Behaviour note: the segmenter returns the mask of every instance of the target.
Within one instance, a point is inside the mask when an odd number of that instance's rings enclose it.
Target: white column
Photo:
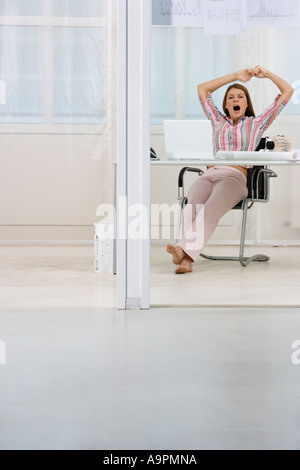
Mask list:
[[[118,81],[117,92],[117,146],[118,150],[117,155],[117,177],[115,183],[117,187],[116,195],[117,217],[117,309],[126,309],[127,275],[127,245],[126,241],[127,229],[127,204],[126,200],[127,196],[127,0],[118,0],[117,24],[118,26],[117,52]],[[124,218],[122,222],[120,217],[124,210]]]
[[[151,0],[118,0],[118,145],[117,186],[119,238],[117,244],[117,308],[122,309],[149,309],[150,237],[150,90],[150,37],[151,15]],[[125,232],[126,240],[122,239]]]

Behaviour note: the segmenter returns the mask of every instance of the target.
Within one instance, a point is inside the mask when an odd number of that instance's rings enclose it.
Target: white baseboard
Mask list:
[[[93,246],[93,241],[89,240],[33,240],[0,240],[0,246]]]
[[[266,246],[279,247],[300,246],[300,240],[264,240],[259,242],[251,240],[250,241],[246,240],[245,242],[245,246]],[[212,241],[207,244],[207,246],[239,246],[240,242],[236,240],[229,240],[225,241],[219,240],[217,241]],[[163,240],[155,240],[151,242],[151,246],[165,246],[169,243],[176,243],[173,239],[168,242]]]

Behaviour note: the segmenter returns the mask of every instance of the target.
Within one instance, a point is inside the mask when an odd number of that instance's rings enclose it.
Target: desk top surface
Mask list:
[[[167,160],[151,161],[151,165],[168,166],[194,166],[192,165],[208,166],[212,165],[221,166],[242,165],[246,166],[259,165],[279,165],[283,166],[300,165],[300,149],[294,149],[290,152],[222,152],[219,157],[204,160],[202,159],[180,159],[176,160],[172,159]]]
[[[274,165],[283,166],[300,166],[300,160],[246,160],[248,161],[242,160],[187,160],[161,160],[157,161],[151,161],[151,165],[156,166],[209,166],[213,165],[218,166],[236,166],[243,165],[241,166],[257,165],[276,166]]]
[[[292,152],[277,152],[272,155],[272,151],[264,154],[264,152],[232,152],[230,153],[236,157],[234,159],[226,158],[214,158],[205,160],[201,159],[175,159],[150,160],[151,166],[240,166],[264,165],[267,166],[300,166],[300,149],[293,149]],[[296,155],[295,159],[290,158],[288,157],[292,154]],[[117,165],[116,159],[112,164]],[[255,156],[259,154],[259,159]]]

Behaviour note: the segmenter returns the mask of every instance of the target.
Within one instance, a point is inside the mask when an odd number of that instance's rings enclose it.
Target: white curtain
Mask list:
[[[0,0],[1,34],[0,52],[1,80],[6,83],[6,104],[1,107],[1,122],[26,123],[97,124],[104,123],[107,117],[108,97],[108,31],[109,25],[108,10],[109,0]],[[52,116],[48,115],[51,110]]]
[[[96,210],[99,204],[113,201],[112,141],[112,95],[111,91],[112,57],[112,2],[108,0],[0,0],[0,131],[5,157],[15,159],[17,166],[9,171],[18,173],[19,161],[35,166],[32,173],[40,171],[40,177],[45,179],[44,189],[39,195],[53,216],[47,219],[40,214],[33,195],[35,182],[24,180],[18,196],[22,200],[21,194],[32,193],[20,210],[31,213],[22,219],[24,225],[60,224],[86,226],[96,222]],[[21,224],[20,217],[14,211],[15,205],[11,201],[11,211],[4,207],[4,200],[13,200],[9,188],[6,193],[4,189],[0,203],[3,225]],[[61,198],[61,204],[52,209],[48,193],[55,187]],[[44,164],[40,161],[36,164],[33,160],[39,156],[45,159]],[[74,199],[65,192],[69,184]],[[43,172],[46,164],[49,169],[46,180]]]
[[[299,97],[300,79],[298,75],[300,68],[300,56],[296,52],[300,47],[300,35],[299,28],[278,28],[248,29],[243,36],[221,36],[205,35],[202,28],[152,27],[152,126],[155,142],[159,144],[157,134],[161,131],[154,125],[161,125],[164,119],[201,119],[205,118],[197,97],[197,84],[239,69],[259,64],[271,70],[291,83],[296,89],[293,99],[265,135],[272,137],[277,134],[285,134],[291,140],[293,148],[300,148],[299,126],[300,122],[300,101]],[[277,168],[278,179],[271,182],[271,201],[265,205],[259,205],[249,213],[247,238],[250,242],[263,243],[285,243],[289,244],[300,243],[300,221],[297,208],[300,203],[300,192],[299,188],[300,168]],[[276,97],[278,89],[270,80],[255,80],[247,84],[254,104],[254,108],[257,115],[265,109]],[[240,215],[232,211],[221,223],[214,236],[214,240],[222,242],[238,240]],[[221,110],[224,88],[214,93],[214,100]]]

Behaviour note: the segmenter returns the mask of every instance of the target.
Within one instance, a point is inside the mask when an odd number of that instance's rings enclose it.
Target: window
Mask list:
[[[53,89],[53,118],[55,123],[65,123],[69,124],[78,123],[83,123],[99,124],[105,120],[106,102],[107,97],[105,76],[102,71],[106,69],[105,56],[101,52],[101,48],[97,45],[105,42],[105,32],[104,28],[58,27],[53,29],[54,60],[53,65],[55,71]]]
[[[0,123],[43,123],[43,28],[36,26],[0,26],[1,43],[0,47],[1,51],[1,64],[0,77],[5,86],[5,95],[0,106]]]
[[[28,16],[43,15],[43,0],[0,0],[0,8],[1,16]]]
[[[234,47],[234,38],[230,36],[225,37],[205,35],[203,28],[152,27],[152,124],[161,124],[164,119],[195,119],[204,118],[204,114],[198,100],[197,91],[197,84],[209,80],[213,77],[232,72],[234,65],[235,58],[233,54],[228,54],[227,50],[232,51]]]
[[[300,47],[300,28],[293,27],[289,28],[280,28],[276,30],[276,33],[273,38],[274,43],[273,44],[274,50],[281,52],[275,58],[277,66],[281,68],[281,76],[290,82],[295,90],[294,94],[288,108],[288,113],[291,115],[300,115],[300,57],[298,52]]]
[[[198,84],[229,73],[239,69],[261,64],[286,80],[295,88],[295,93],[286,111],[279,119],[285,119],[289,115],[300,115],[300,56],[296,53],[300,47],[300,33],[299,28],[281,28],[247,29],[245,35],[235,36],[231,35],[225,36],[204,35],[204,28],[152,27],[152,107],[151,120],[152,124],[162,124],[164,119],[204,119],[204,114],[198,100],[197,89]],[[255,107],[256,114],[260,113],[274,100],[278,92],[278,88],[269,82],[253,80],[245,85],[249,88]],[[215,103],[221,108],[224,89],[214,92]]]
[[[53,11],[55,16],[76,17],[105,17],[107,14],[108,5],[106,0],[53,0]]]
[[[43,131],[52,130],[49,126],[64,125],[98,125],[104,123],[107,115],[108,97],[108,36],[110,28],[108,18],[110,1],[103,0],[0,0],[0,58],[1,62],[0,79],[0,124],[13,124],[17,125],[34,124],[43,125]]]

